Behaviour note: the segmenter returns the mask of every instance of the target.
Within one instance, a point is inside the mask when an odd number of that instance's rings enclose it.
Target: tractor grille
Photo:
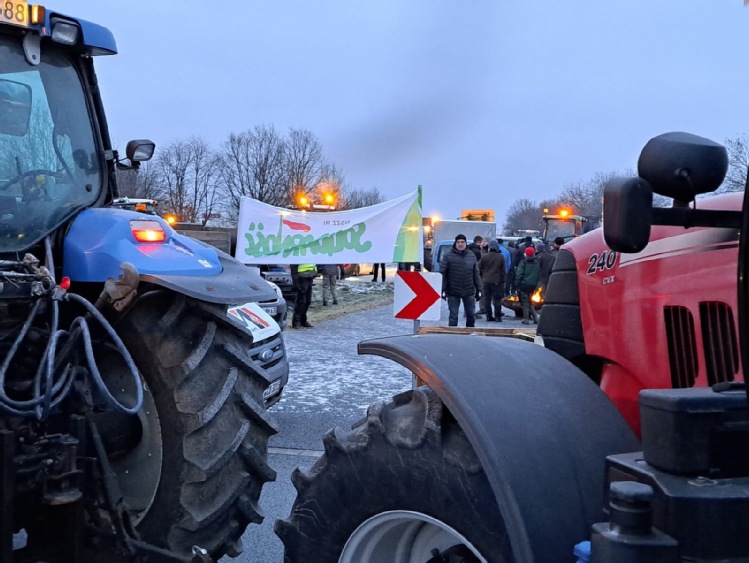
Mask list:
[[[676,306],[664,306],[664,313],[672,384],[672,388],[688,388],[694,385],[698,370],[693,316],[687,308]]]
[[[733,381],[738,369],[738,347],[736,330],[731,309],[727,304],[720,302],[701,302],[699,307],[703,344],[708,384],[712,385],[720,382]]]
[[[265,370],[270,370],[284,359],[285,352],[281,335],[279,334],[271,339],[253,343],[250,350],[250,355],[253,361],[258,362]],[[263,359],[263,352],[269,357]]]

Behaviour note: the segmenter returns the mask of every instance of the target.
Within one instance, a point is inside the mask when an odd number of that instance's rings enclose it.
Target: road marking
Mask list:
[[[295,456],[312,457],[316,458],[321,456],[325,452],[321,450],[300,449],[286,448],[268,448],[268,453],[273,454]]]

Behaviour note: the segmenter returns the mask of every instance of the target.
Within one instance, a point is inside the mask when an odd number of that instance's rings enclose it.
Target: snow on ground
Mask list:
[[[356,346],[361,340],[413,333],[413,321],[394,320],[392,271],[385,282],[372,282],[368,275],[341,281],[337,289],[339,305],[322,307],[320,295],[321,281],[316,279],[312,305],[307,316],[315,328],[299,330],[287,329],[284,336],[290,363],[290,376],[282,400],[273,408],[273,412],[341,412],[341,402],[345,402],[350,415],[361,416],[365,408],[374,400],[386,398],[411,387],[411,373],[394,362],[379,357],[358,355]],[[348,314],[367,310],[366,314]]]
[[[411,373],[393,361],[370,355],[357,355],[357,344],[363,340],[414,333],[414,321],[395,319],[393,308],[393,281],[394,269],[388,270],[386,282],[372,282],[370,274],[339,281],[338,292],[339,305],[322,307],[321,280],[316,278],[313,293],[313,302],[307,315],[314,329],[287,329],[284,336],[290,363],[290,376],[281,401],[273,407],[273,411],[290,413],[315,412],[341,412],[341,402],[345,403],[349,415],[359,418],[367,406],[376,400],[388,400],[393,395],[410,388],[412,383]],[[447,305],[442,301],[442,321],[422,322],[422,326],[447,325]],[[505,308],[505,313],[510,315],[502,326],[520,328],[512,313]],[[477,326],[498,326],[483,320],[477,320]],[[459,324],[464,325],[462,315]]]

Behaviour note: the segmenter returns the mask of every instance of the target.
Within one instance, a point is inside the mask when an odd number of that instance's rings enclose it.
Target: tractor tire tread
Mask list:
[[[275,473],[267,464],[267,440],[277,429],[265,413],[260,400],[266,381],[249,359],[225,353],[228,346],[242,350],[242,334],[231,330],[224,322],[216,323],[197,303],[182,295],[169,293],[173,297],[167,307],[158,305],[166,293],[160,290],[158,299],[143,295],[141,307],[137,302],[124,319],[124,329],[120,332],[148,384],[157,398],[165,452],[161,479],[152,506],[137,527],[144,540],[184,555],[190,555],[193,545],[204,547],[216,561],[221,555],[241,553],[241,536],[249,522],[261,522],[263,517],[257,503],[263,483],[275,479]]]

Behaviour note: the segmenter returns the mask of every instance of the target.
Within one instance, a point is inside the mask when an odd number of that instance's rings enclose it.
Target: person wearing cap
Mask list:
[[[517,268],[522,262],[524,256],[524,252],[526,248],[531,248],[535,249],[532,238],[533,237],[527,236],[523,239],[519,239],[517,243],[517,252],[514,258],[512,264],[513,268]]]
[[[563,237],[559,236],[554,239],[553,244],[551,250],[551,254],[555,256],[559,251],[561,247],[564,243],[565,241]]]
[[[522,324],[530,324],[530,318],[536,325],[538,317],[532,302],[531,297],[535,291],[539,281],[540,267],[538,262],[535,257],[535,251],[533,246],[525,247],[523,259],[517,269],[516,274],[516,285],[517,285],[523,312],[523,319]]]
[[[449,311],[448,326],[457,326],[461,301],[466,315],[466,327],[474,327],[476,318],[475,307],[475,296],[480,292],[481,282],[477,261],[474,253],[466,248],[466,236],[458,233],[451,248],[445,255],[440,264],[440,272],[442,276],[442,297],[447,300]]]

